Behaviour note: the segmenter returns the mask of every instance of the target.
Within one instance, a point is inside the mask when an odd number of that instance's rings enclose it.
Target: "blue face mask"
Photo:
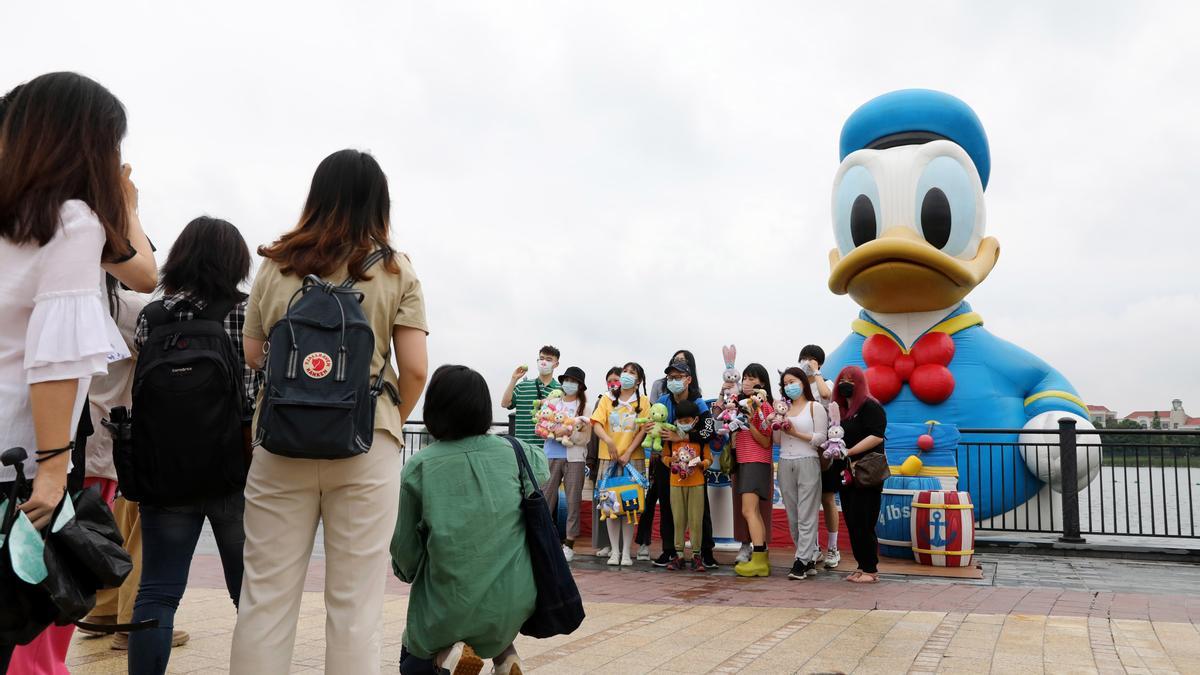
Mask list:
[[[679,394],[686,390],[686,383],[681,379],[668,379],[665,387],[673,394]]]
[[[637,384],[637,377],[628,373],[621,373],[620,380],[622,389],[627,390],[635,388]]]
[[[803,390],[800,384],[796,383],[790,383],[785,385],[784,392],[787,397],[792,400],[799,400],[803,395]]]
[[[695,424],[693,423],[683,424],[685,423],[677,423],[677,428],[680,432],[685,434],[689,432],[694,428]]]
[[[561,386],[563,393],[568,396],[573,396],[577,394],[579,387],[578,383],[570,381],[562,382]]]

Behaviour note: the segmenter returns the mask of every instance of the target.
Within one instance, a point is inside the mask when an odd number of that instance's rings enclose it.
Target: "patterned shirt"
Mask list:
[[[224,317],[223,326],[233,346],[235,353],[243,365],[243,379],[247,400],[245,410],[249,412],[254,410],[262,378],[261,372],[252,369],[246,362],[243,343],[243,331],[247,302],[244,298]],[[184,292],[163,296],[164,309],[170,312],[183,300],[187,300],[188,304],[173,312],[178,321],[187,321],[194,318],[194,310],[201,311],[207,306],[207,302]],[[135,341],[139,351],[149,338],[151,330],[144,311],[138,318],[135,336]]]
[[[549,384],[542,384],[539,378],[521,380],[514,388],[509,409],[515,411],[516,432],[515,436],[519,439],[538,448],[543,448],[544,440],[535,433],[535,423],[533,419],[533,402],[543,399],[552,391],[561,389],[559,382],[553,378]]]

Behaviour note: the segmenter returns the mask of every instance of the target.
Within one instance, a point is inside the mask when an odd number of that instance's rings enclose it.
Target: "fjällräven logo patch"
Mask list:
[[[328,354],[321,352],[314,352],[305,357],[303,364],[304,371],[310,378],[317,379],[321,379],[327,376],[332,369],[333,364],[332,359]]]

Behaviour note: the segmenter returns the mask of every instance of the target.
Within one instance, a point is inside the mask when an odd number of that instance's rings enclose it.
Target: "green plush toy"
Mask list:
[[[637,418],[636,423],[640,425],[649,422],[655,423],[653,429],[647,433],[642,444],[643,449],[651,449],[656,452],[662,450],[662,434],[664,430],[673,431],[677,428],[666,421],[670,413],[664,404],[656,403],[650,408],[650,418]]]

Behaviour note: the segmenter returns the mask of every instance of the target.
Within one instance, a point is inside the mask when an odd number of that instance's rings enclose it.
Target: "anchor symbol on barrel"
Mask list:
[[[933,546],[941,547],[953,542],[959,537],[957,532],[950,533],[950,540],[945,539],[941,536],[942,528],[947,526],[947,523],[943,522],[943,514],[935,511],[931,516],[930,526],[933,531],[929,540]]]

